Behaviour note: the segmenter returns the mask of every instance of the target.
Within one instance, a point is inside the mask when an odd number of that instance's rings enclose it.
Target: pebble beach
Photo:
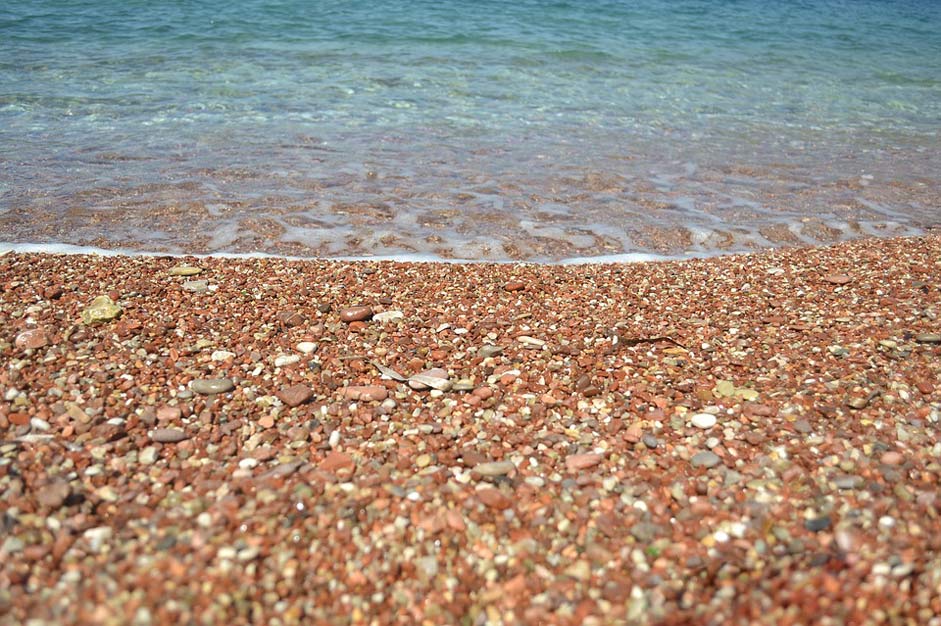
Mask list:
[[[939,551],[941,374],[941,236],[927,235],[682,261],[593,265],[470,264],[7,253],[0,257],[0,623],[7,624],[805,624],[941,624],[941,555]]]

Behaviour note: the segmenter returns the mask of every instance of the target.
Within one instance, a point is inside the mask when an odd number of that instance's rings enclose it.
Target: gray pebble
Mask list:
[[[839,489],[844,490],[858,489],[863,485],[864,481],[860,476],[852,475],[842,475],[835,478],[834,481],[835,486]]]
[[[486,462],[477,464],[473,469],[482,476],[491,477],[506,475],[514,471],[516,467],[511,461],[503,461],[499,462]]]
[[[693,456],[690,460],[691,464],[695,467],[711,468],[719,464],[722,460],[716,454],[710,451],[701,451]]]
[[[812,532],[819,532],[828,529],[831,524],[830,516],[822,516],[805,520],[804,525],[806,529]]]
[[[798,419],[794,424],[794,428],[798,433],[807,434],[812,432],[812,427],[808,420],[804,419]]]
[[[190,383],[190,389],[194,392],[202,394],[216,394],[223,393],[233,390],[235,385],[232,380],[224,377],[219,379],[203,379],[195,380]]]
[[[176,429],[155,429],[151,434],[152,440],[159,443],[176,443],[188,439],[188,435],[183,431]]]
[[[941,334],[935,333],[921,333],[915,336],[915,340],[920,343],[937,344],[941,343]]]
[[[645,434],[642,438],[642,442],[647,448],[654,449],[658,447],[659,443],[656,437],[650,434]]]

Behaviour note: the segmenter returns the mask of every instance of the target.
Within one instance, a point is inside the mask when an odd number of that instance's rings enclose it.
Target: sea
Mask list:
[[[0,242],[15,249],[89,249],[176,254],[261,254],[305,257],[557,262],[700,256],[787,246],[818,245],[862,237],[912,236],[941,227],[941,0],[139,0],[7,0],[0,4]]]

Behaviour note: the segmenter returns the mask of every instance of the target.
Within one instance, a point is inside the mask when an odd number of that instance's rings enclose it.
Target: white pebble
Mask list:
[[[274,361],[274,366],[277,367],[285,367],[283,366],[294,364],[300,361],[301,357],[298,355],[282,355],[277,357]]]
[[[319,344],[312,342],[308,341],[304,341],[296,345],[297,350],[304,354],[311,354],[317,350]]]
[[[216,361],[223,361],[236,357],[235,353],[228,351],[220,350],[216,350],[211,355],[211,360]]]
[[[328,443],[331,448],[335,448],[339,444],[340,438],[340,434],[338,430],[333,430],[328,439]]]
[[[714,426],[717,421],[716,416],[708,413],[697,413],[692,416],[691,423],[695,426],[702,429],[708,429]]]

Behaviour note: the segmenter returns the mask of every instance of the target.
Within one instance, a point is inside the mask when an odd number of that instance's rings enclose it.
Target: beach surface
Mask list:
[[[941,236],[933,235],[675,262],[574,265],[461,264],[27,254],[0,255],[0,623],[65,624],[267,623],[272,624],[794,624],[941,623],[939,501],[941,390]]]

